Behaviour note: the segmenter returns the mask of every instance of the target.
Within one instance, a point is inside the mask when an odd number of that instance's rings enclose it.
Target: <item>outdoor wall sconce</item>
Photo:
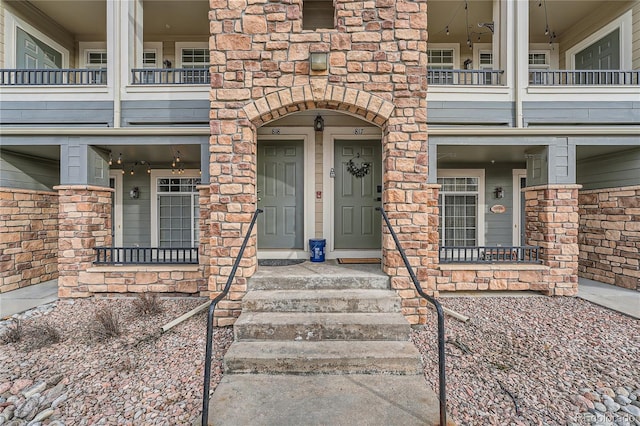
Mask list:
[[[130,190],[129,195],[131,199],[138,199],[140,194],[139,192],[139,188],[138,187],[134,187]]]
[[[324,129],[324,119],[319,115],[315,118],[314,123],[314,127],[315,131],[323,131]]]
[[[327,53],[323,52],[312,52],[310,55],[310,66],[312,71],[327,71]]]
[[[494,191],[495,198],[498,199],[504,198],[504,191],[502,187],[496,187]]]

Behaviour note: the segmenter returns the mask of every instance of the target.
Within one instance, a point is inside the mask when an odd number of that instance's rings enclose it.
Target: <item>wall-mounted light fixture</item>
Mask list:
[[[500,199],[504,198],[504,191],[502,187],[496,187],[494,191],[494,195],[496,199]]]
[[[130,190],[129,195],[131,199],[138,199],[140,194],[139,192],[139,188],[138,187],[134,187]]]
[[[324,119],[319,115],[315,118],[314,123],[314,130],[317,131],[323,131],[324,129]]]
[[[310,55],[310,66],[312,71],[327,71],[327,53],[323,52],[312,52]]]

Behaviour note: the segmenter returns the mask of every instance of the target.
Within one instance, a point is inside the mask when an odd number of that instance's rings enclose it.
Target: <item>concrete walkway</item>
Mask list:
[[[52,280],[42,283],[33,285],[0,294],[0,320],[36,307],[45,304],[55,301],[58,297],[58,284],[57,280]]]
[[[640,320],[640,292],[602,283],[584,278],[579,278],[578,297],[593,303],[627,315]]]

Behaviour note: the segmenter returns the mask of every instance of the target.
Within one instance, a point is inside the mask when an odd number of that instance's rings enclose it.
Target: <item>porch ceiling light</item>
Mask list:
[[[327,71],[327,53],[323,52],[312,52],[310,55],[310,64],[311,70],[316,71]]]
[[[314,130],[317,131],[323,131],[324,129],[324,118],[323,120],[322,116],[319,115],[315,118],[314,123]]]

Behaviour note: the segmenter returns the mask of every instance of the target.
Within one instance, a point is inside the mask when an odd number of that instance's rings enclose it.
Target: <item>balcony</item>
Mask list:
[[[44,85],[67,86],[92,85],[107,85],[107,71],[105,67],[99,69],[0,69],[0,86],[40,86]]]

